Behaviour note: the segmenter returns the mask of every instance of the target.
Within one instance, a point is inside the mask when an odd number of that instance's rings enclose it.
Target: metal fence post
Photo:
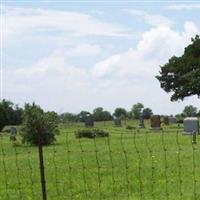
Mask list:
[[[192,144],[196,144],[196,131],[193,131],[192,136]]]
[[[40,173],[41,181],[41,185],[43,200],[47,200],[46,189],[45,173],[44,163],[43,156],[43,149],[42,138],[40,134],[42,133],[39,130],[38,135],[38,140],[39,138],[38,145],[39,161]]]

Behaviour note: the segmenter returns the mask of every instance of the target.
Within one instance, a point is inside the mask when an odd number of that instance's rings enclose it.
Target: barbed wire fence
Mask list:
[[[198,137],[195,132],[189,136],[182,135],[182,128],[176,125],[172,127],[168,126],[159,131],[153,131],[148,128],[140,129],[127,130],[125,126],[119,127],[114,127],[109,125],[97,126],[110,134],[108,137],[100,138],[95,137],[91,139],[79,138],[75,138],[75,132],[83,127],[78,126],[78,128],[74,126],[62,128],[56,143],[48,146],[41,146],[35,147],[27,145],[21,145],[19,135],[17,143],[13,144],[6,133],[0,134],[0,199],[5,200],[20,199],[44,199],[103,199],[144,199],[148,200],[159,199],[178,199],[182,200],[192,199],[196,200],[200,199],[200,158]]]

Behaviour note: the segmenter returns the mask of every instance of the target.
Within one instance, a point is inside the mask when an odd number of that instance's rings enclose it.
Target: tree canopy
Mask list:
[[[192,43],[185,48],[184,53],[182,56],[178,57],[174,56],[171,58],[169,60],[166,64],[160,67],[161,69],[160,74],[156,77],[159,81],[162,89],[163,89],[167,92],[172,92],[171,101],[183,100],[185,97],[195,95],[200,96],[200,38],[198,35],[194,38],[192,38]]]

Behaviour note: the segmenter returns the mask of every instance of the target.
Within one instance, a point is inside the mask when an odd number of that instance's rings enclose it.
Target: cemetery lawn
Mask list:
[[[163,126],[163,131],[159,132],[150,132],[148,122],[145,122],[146,129],[134,130],[126,130],[126,124],[137,127],[138,121],[130,121],[118,128],[113,126],[112,122],[100,123],[94,123],[97,128],[109,131],[110,137],[91,139],[77,139],[74,134],[76,130],[83,128],[83,125],[68,125],[60,127],[60,135],[56,136],[57,139],[56,144],[44,147],[44,152],[47,194],[48,200],[67,199],[84,200],[109,199],[124,200],[129,199],[133,200],[144,199],[146,200],[157,199],[155,200],[168,199],[174,200],[179,199],[185,200],[192,199],[200,199],[200,151],[199,153],[200,141],[197,136],[197,144],[192,146],[192,136],[182,136],[182,126],[178,127],[176,124],[172,126]],[[5,200],[9,199],[14,200],[37,200],[42,199],[40,184],[40,178],[37,147],[32,147],[21,144],[20,136],[17,137],[17,143],[14,147],[10,142],[8,136],[4,134],[0,139],[0,199]]]

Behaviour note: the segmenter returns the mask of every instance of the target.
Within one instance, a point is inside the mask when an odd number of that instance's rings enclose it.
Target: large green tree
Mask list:
[[[169,60],[165,65],[161,66],[160,74],[156,77],[159,81],[162,89],[163,88],[166,92],[172,92],[171,100],[173,101],[180,100],[178,99],[183,100],[185,97],[195,95],[200,96],[200,38],[198,35],[194,38],[192,38],[192,43],[185,48],[184,53],[182,56],[178,57],[174,56],[171,58]]]

